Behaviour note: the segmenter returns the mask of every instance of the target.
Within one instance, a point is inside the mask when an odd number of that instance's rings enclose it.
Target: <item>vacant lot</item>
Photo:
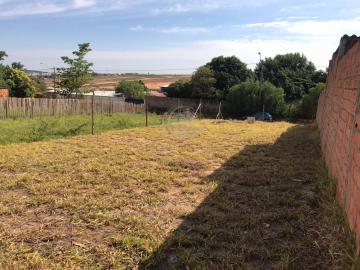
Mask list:
[[[187,75],[95,75],[90,85],[91,86],[98,90],[108,90],[113,91],[120,80],[140,80],[144,81],[145,85],[151,90],[156,90],[154,91],[160,90],[160,87],[166,85],[170,84],[178,80],[183,79],[189,80],[191,76]],[[52,79],[47,79],[46,81],[48,86],[52,87],[53,83]]]
[[[260,123],[249,125],[243,122],[223,122],[204,121],[193,123],[117,131],[95,136],[80,136],[65,140],[0,146],[0,269],[134,269],[257,269],[351,269],[353,240],[343,224],[342,215],[334,200],[332,182],[328,180],[321,161],[316,130],[313,126],[296,126],[286,123]]]

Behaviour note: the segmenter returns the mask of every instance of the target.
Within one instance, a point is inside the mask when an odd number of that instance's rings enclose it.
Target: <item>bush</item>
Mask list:
[[[6,88],[8,87],[5,81],[5,67],[1,65],[0,66],[0,88]]]
[[[167,90],[167,95],[168,97],[185,98],[190,98],[192,93],[191,82],[186,80],[179,80],[175,82],[171,84],[170,84]]]
[[[145,85],[141,80],[139,81],[129,81],[121,80],[115,90],[116,93],[120,93],[124,95],[126,98],[137,99],[143,99],[148,91],[147,87]]]
[[[5,81],[9,88],[10,92],[10,96],[19,97],[33,97],[35,93],[36,90],[34,81],[27,75],[25,71],[8,67],[5,70],[5,77],[6,81]]]
[[[31,77],[32,81],[33,80],[35,88],[37,93],[43,93],[47,91],[47,86],[44,79],[40,77]]]
[[[317,85],[309,90],[309,93],[304,96],[300,102],[296,105],[292,116],[295,118],[314,119],[315,119],[317,110],[318,102],[321,93],[325,88],[325,84],[323,83],[318,83]]]
[[[225,102],[226,106],[226,113],[230,116],[236,118],[249,115],[262,110],[262,105],[260,93],[261,88],[259,81],[247,81],[234,86],[230,90]],[[263,85],[264,93],[264,98],[265,110],[275,116],[282,116],[285,108],[284,91],[282,88],[278,88],[273,85],[269,82],[265,82]]]

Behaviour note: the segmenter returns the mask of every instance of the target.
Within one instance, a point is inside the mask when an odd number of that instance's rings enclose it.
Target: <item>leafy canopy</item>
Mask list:
[[[273,115],[278,116],[282,114],[284,110],[285,106],[284,94],[284,90],[275,86],[269,82],[265,82],[261,87],[259,81],[246,81],[232,87],[229,92],[226,99],[226,109],[228,114],[233,117],[238,117],[251,115],[256,112],[262,110],[262,104],[260,92],[263,88],[264,92],[264,96],[265,110]]]
[[[115,90],[116,93],[120,93],[124,95],[127,98],[139,99],[143,99],[148,91],[148,90],[143,81],[131,81],[121,80]]]
[[[220,97],[220,93],[217,88],[216,90],[215,84],[216,84],[215,74],[213,70],[209,67],[207,66],[202,66],[196,71],[192,77],[191,82],[192,88],[192,92],[191,96],[195,98],[204,98],[211,99],[218,98]]]
[[[169,85],[169,86],[167,89],[167,96],[169,97],[186,98],[190,98],[192,93],[192,89],[191,82],[186,80],[179,80],[175,82]]]
[[[0,88],[6,88],[7,86],[5,80],[5,66],[0,63]],[[2,62],[7,56],[7,55],[4,51],[0,51],[0,62]]]
[[[276,86],[284,89],[286,97],[286,101],[292,102],[302,98],[316,83],[326,81],[326,74],[317,71],[313,63],[307,60],[307,59],[304,55],[297,53],[288,53],[290,54],[278,55],[273,58],[267,58],[259,63],[256,67],[255,72],[259,79],[260,77],[260,72],[263,68],[263,78]]]
[[[245,81],[251,77],[251,71],[247,68],[246,64],[241,61],[235,56],[228,57],[220,56],[212,59],[206,66],[212,69],[214,73],[214,76],[216,80],[215,88],[221,91],[222,97],[225,97],[229,89],[233,86],[240,83]]]
[[[5,51],[0,51],[0,63],[2,61],[8,56]]]
[[[5,72],[6,84],[8,85],[10,92],[10,96],[19,97],[33,97],[35,93],[36,90],[34,81],[29,77],[25,71],[18,69],[16,69],[11,67],[7,67],[5,68]]]
[[[323,83],[318,83],[317,85],[309,90],[309,93],[304,96],[298,105],[296,109],[294,117],[298,118],[315,119],[318,105],[318,101],[321,93],[325,88],[325,84]]]
[[[74,59],[66,56],[60,57],[63,61],[68,67],[58,69],[60,80],[58,83],[61,89],[62,93],[66,95],[70,95],[74,93],[79,94],[86,91],[83,87],[90,82],[92,78],[91,73],[92,72],[91,68],[93,65],[93,63],[88,62],[85,58],[88,53],[91,52],[90,43],[84,43],[78,45],[78,51],[74,51],[73,53]]]
[[[25,68],[23,64],[20,62],[13,62],[11,65],[12,68],[17,69],[23,70]]]

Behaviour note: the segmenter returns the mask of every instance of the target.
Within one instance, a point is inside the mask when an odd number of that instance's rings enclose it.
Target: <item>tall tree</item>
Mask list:
[[[92,72],[91,68],[93,64],[85,59],[86,55],[91,51],[90,43],[84,43],[78,45],[78,51],[74,51],[73,53],[74,59],[66,56],[61,57],[62,61],[69,67],[63,68],[59,68],[58,71],[60,79],[59,83],[58,83],[62,93],[68,96],[74,93],[76,94],[80,94],[85,91],[84,86],[90,82],[92,78],[91,73]]]
[[[228,57],[220,56],[212,59],[211,62],[206,65],[212,69],[214,73],[214,76],[216,80],[215,87],[221,91],[222,97],[226,96],[230,88],[235,85],[245,81],[250,78],[251,74],[251,70],[247,68],[246,64],[241,61],[235,56]]]
[[[284,89],[286,101],[292,102],[299,99],[308,93],[309,89],[315,86],[316,82],[313,81],[316,71],[314,64],[308,60],[304,55],[297,53],[290,53],[283,55],[278,55],[273,58],[267,58],[258,64],[255,70],[256,75],[260,78],[260,73],[261,65],[263,65],[263,75],[265,80],[270,82],[276,86]]]
[[[215,84],[216,84],[216,80],[214,76],[214,72],[210,67],[206,66],[202,66],[196,71],[192,77],[191,81],[192,89],[192,97],[197,98],[202,98],[211,99],[218,98],[221,96],[220,92],[216,89]]]
[[[5,66],[0,63],[0,88],[6,88],[7,86],[6,82],[5,81]],[[7,56],[6,52],[2,51],[0,51],[0,62],[2,62]]]
[[[261,90],[264,90],[266,94],[264,97],[264,102],[266,111],[276,116],[281,116],[285,108],[284,91],[283,89],[275,86],[269,82],[265,82],[261,86],[259,81],[249,81],[251,80],[241,83],[232,87],[229,92],[225,100],[226,104],[226,111],[230,116],[235,117],[239,117],[253,114],[254,113],[259,110],[260,105],[262,105],[262,100],[259,94]]]
[[[0,51],[0,63],[2,61],[8,56],[5,51]]]
[[[11,65],[12,68],[17,69],[23,70],[24,69],[24,65],[20,62],[13,62]]]

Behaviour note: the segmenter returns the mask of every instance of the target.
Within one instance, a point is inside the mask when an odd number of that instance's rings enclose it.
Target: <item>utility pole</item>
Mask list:
[[[262,57],[261,52],[259,52],[260,60],[260,92],[262,108],[263,118],[264,121],[265,119],[265,98],[264,100],[265,91],[263,87],[263,68]]]
[[[53,75],[54,79],[53,77],[53,85],[55,93],[56,91],[56,67],[53,67],[53,71],[54,71]]]
[[[96,134],[95,133],[95,128],[94,113],[94,108],[95,96],[95,92],[93,89],[92,96],[92,107],[91,114],[92,130],[92,135]]]

